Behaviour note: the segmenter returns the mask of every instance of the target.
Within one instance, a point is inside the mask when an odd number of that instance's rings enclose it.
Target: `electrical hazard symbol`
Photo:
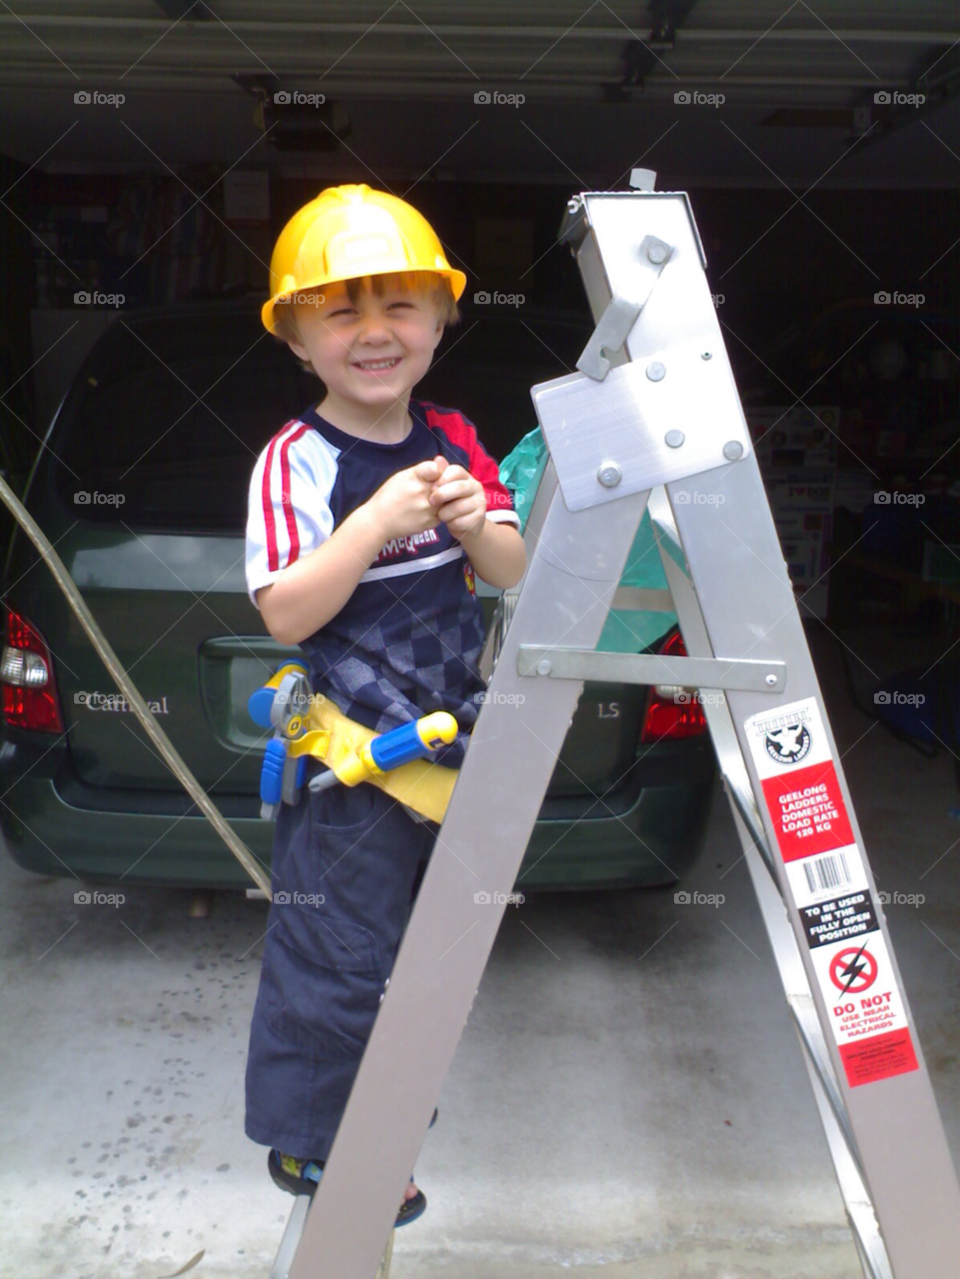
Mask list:
[[[835,955],[830,963],[829,974],[832,982],[842,993],[858,994],[869,989],[875,983],[878,973],[878,963],[864,945],[860,948],[852,947],[844,949]]]

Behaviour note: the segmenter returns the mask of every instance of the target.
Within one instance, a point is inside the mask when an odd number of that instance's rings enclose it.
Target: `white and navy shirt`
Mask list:
[[[483,621],[469,558],[442,522],[436,528],[386,542],[342,610],[301,646],[310,668],[313,690],[329,696],[347,716],[380,733],[436,710],[452,712],[462,729],[459,740],[436,756],[454,768],[462,762],[465,736],[472,729],[479,707],[476,697],[484,688],[477,666],[483,640]],[[488,519],[520,526],[510,494],[500,481],[497,464],[480,444],[474,425],[457,411],[411,399],[412,430],[400,444],[383,444],[345,434],[311,409],[285,426],[260,454],[251,479],[246,538],[246,578],[251,599],[297,559],[315,549],[393,474],[440,455],[468,470],[484,486]]]

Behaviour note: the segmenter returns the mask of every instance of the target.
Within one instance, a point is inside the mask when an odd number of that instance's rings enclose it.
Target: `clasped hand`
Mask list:
[[[465,468],[438,456],[392,475],[369,500],[384,525],[387,538],[422,532],[444,521],[454,538],[463,541],[479,534],[483,528],[487,509],[483,486]]]

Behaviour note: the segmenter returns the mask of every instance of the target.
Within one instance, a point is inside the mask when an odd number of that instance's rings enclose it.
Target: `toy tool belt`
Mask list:
[[[257,723],[275,730],[274,738],[269,742],[261,776],[262,817],[273,819],[281,801],[297,804],[306,778],[306,759],[312,757],[324,763],[331,772],[311,779],[311,790],[338,783],[350,786],[369,781],[419,814],[438,823],[443,819],[458,771],[432,762],[429,757],[437,747],[455,739],[458,722],[448,713],[436,713],[381,735],[345,716],[329,698],[311,694],[304,667],[288,663],[250,699],[250,714]]]

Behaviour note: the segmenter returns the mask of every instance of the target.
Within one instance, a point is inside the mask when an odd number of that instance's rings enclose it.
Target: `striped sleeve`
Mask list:
[[[512,524],[519,529],[520,521],[514,507],[511,492],[500,482],[498,465],[479,441],[474,424],[459,412],[449,409],[442,409],[435,405],[425,405],[426,419],[432,429],[443,433],[451,443],[467,455],[466,468],[483,486],[487,507],[487,518],[492,521]]]
[[[327,539],[334,528],[330,500],[337,473],[337,450],[305,424],[293,419],[274,437],[258,458],[250,481],[246,535],[246,576],[249,596],[256,607],[256,591],[274,582],[284,569]]]

